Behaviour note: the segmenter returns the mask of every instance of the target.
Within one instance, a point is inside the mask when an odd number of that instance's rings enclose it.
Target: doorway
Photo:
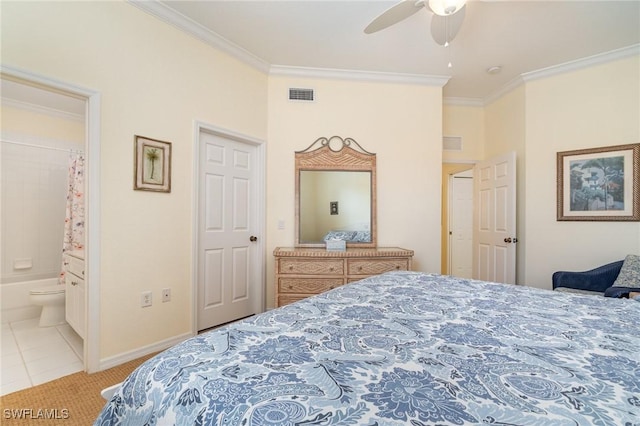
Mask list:
[[[99,252],[100,242],[100,133],[100,93],[91,90],[56,80],[20,69],[3,65],[0,71],[2,79],[23,85],[27,87],[37,88],[50,94],[59,94],[84,103],[84,139],[85,169],[85,278],[87,290],[84,296],[84,304],[87,308],[84,314],[86,321],[86,329],[82,346],[84,370],[90,373],[100,371],[100,256]]]
[[[263,253],[264,203],[264,144],[258,140],[203,124],[197,124],[195,150],[197,168],[194,177],[196,193],[194,240],[196,246],[194,260],[194,330],[198,331],[210,328],[264,311],[264,257]]]

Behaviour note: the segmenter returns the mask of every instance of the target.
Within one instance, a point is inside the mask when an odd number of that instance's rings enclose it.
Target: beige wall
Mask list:
[[[189,332],[191,328],[192,205],[193,123],[196,119],[257,138],[266,139],[267,123],[267,76],[239,62],[124,2],[2,2],[2,63],[101,92],[101,268],[101,359],[115,356]],[[168,194],[132,191],[133,139],[136,134],[173,142],[172,191]],[[153,291],[154,305],[148,308],[140,308],[140,293],[146,290]],[[161,288],[172,288],[172,302],[161,303]]]
[[[294,243],[294,151],[305,149],[319,137],[336,135],[353,138],[367,150],[377,154],[377,203],[378,245],[403,247],[415,251],[414,269],[435,272],[440,270],[440,187],[442,155],[441,143],[442,131],[442,99],[441,88],[412,85],[326,79],[271,76],[269,80],[269,149],[267,169],[268,193],[268,210],[267,215],[268,247],[289,246]],[[314,88],[318,101],[308,103],[292,102],[287,99],[289,87]],[[273,262],[268,262],[267,283],[269,306],[273,306]],[[277,220],[285,220],[285,230],[277,229]]]
[[[443,112],[443,132],[444,136],[457,136],[462,137],[462,151],[454,151],[448,150],[443,152],[443,161],[452,163],[459,162],[471,162],[481,160],[485,158],[485,112],[483,107],[476,106],[452,105],[444,103]]]
[[[582,70],[530,82],[526,86],[526,184],[527,188],[526,219],[526,267],[525,284],[550,289],[552,273],[557,270],[583,270],[621,259],[628,253],[640,253],[640,223],[604,222],[556,222],[556,153],[562,151],[640,142],[640,57],[636,56]]]

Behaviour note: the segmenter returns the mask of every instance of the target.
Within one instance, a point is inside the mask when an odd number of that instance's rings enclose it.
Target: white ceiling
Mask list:
[[[185,29],[185,21],[203,39],[210,41],[215,35],[217,45],[224,44],[228,51],[239,52],[251,62],[267,66],[305,67],[316,69],[351,70],[425,76],[451,76],[444,89],[444,96],[454,98],[487,99],[524,74],[621,49],[626,54],[640,52],[640,0],[614,1],[610,0],[592,1],[530,1],[470,0],[466,6],[466,16],[458,35],[447,49],[433,41],[429,30],[431,13],[424,9],[400,23],[369,36],[362,32],[369,22],[397,2],[381,0],[330,1],[326,0],[268,1],[208,1],[166,0],[159,2],[140,2],[132,0],[133,4],[159,16],[158,8],[162,9],[161,18]],[[501,65],[502,71],[495,75],[486,74],[486,68]],[[446,67],[451,60],[453,68]]]

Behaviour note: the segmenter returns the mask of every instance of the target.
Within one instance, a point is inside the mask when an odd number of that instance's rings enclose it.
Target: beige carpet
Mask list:
[[[106,401],[101,397],[100,392],[105,388],[120,382],[145,360],[154,355],[152,354],[104,371],[92,374],[80,372],[40,385],[5,395],[0,398],[0,425],[7,425],[80,425],[84,426],[92,425]]]

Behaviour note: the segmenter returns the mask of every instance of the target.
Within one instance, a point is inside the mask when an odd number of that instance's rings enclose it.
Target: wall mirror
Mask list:
[[[377,243],[376,226],[376,155],[365,150],[353,139],[335,136],[328,138],[319,138],[305,150],[295,152],[296,227],[296,247],[324,247],[328,239],[338,239],[346,241],[347,247],[375,247]]]

